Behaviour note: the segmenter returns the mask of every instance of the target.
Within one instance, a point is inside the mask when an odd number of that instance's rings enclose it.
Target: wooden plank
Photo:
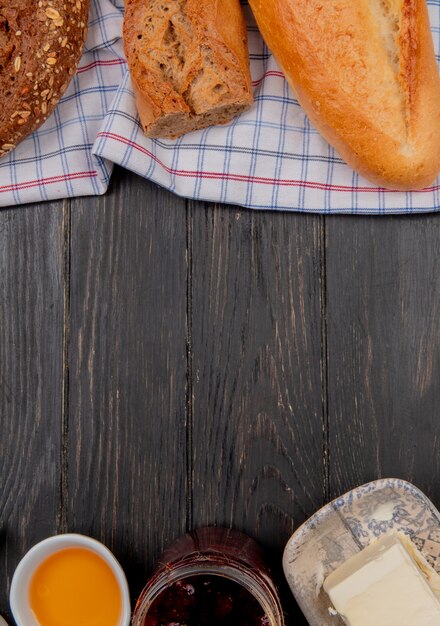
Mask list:
[[[327,285],[329,428],[331,495],[336,496],[354,486],[379,477],[400,477],[414,482],[440,505],[440,483],[436,478],[440,470],[440,418],[440,221],[438,216],[396,218],[329,219],[327,223]]]
[[[0,214],[0,502],[0,613],[9,617],[8,600],[10,581],[18,561],[33,544],[57,531],[60,509],[60,496],[62,384],[63,362],[63,210],[62,203],[2,210]]]
[[[185,202],[151,184],[126,173],[117,177],[110,194],[101,199],[84,199],[73,202],[71,237],[70,342],[68,447],[67,528],[94,536],[103,541],[114,551],[126,570],[134,598],[139,593],[155,560],[168,543],[187,529],[186,387],[186,221]]]
[[[295,528],[322,505],[325,495],[324,432],[325,428],[321,388],[323,380],[321,322],[321,218],[278,213],[261,213],[235,209],[195,206],[193,210],[190,230],[192,361],[192,400],[191,413],[193,461],[193,526],[216,524],[236,527],[257,538],[270,549],[281,582],[280,564],[282,549]],[[294,606],[290,593],[285,593],[285,604],[289,624],[306,624]]]

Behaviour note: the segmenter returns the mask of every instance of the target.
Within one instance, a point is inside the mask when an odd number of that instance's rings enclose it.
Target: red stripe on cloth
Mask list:
[[[78,68],[77,73],[82,73],[90,70],[98,66],[126,65],[125,59],[116,59],[114,60],[98,60]]]
[[[56,176],[40,179],[2,186],[0,186],[0,193],[15,191],[32,188],[38,186],[42,186],[70,180],[74,180],[97,177],[97,171],[91,171],[87,172],[80,172],[69,174]]]
[[[179,170],[170,168],[147,149],[140,145],[122,136],[108,132],[102,132],[98,136],[109,138],[134,148],[148,156],[169,173],[180,177],[197,178],[217,180],[230,180],[239,182],[278,186],[286,186],[310,188],[321,190],[339,191],[349,193],[356,192],[367,193],[374,192],[403,193],[397,190],[392,190],[383,188],[365,187],[356,187],[350,186],[329,184],[309,181],[282,179],[275,179],[255,176],[236,174],[231,174],[220,172],[210,172],[186,170]],[[423,189],[420,193],[426,193],[440,190],[440,185]]]
[[[280,71],[267,71],[260,79],[254,80],[253,79],[252,84],[254,87],[261,84],[265,78],[273,76],[274,77],[279,77],[284,79],[285,78],[284,74]]]

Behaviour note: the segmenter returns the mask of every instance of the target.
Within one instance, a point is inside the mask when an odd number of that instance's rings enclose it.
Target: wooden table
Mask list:
[[[357,218],[257,212],[184,201],[136,177],[118,171],[107,196],[18,208],[0,211],[0,477],[0,612],[8,616],[8,588],[17,561],[34,542],[58,532],[75,531],[98,537],[114,551],[126,570],[135,599],[163,548],[187,529],[207,524],[232,525],[256,537],[270,550],[282,588],[288,626],[303,626],[305,622],[283,584],[279,565],[283,546],[295,528],[325,502],[352,487],[381,476],[399,476],[413,481],[440,506],[440,220],[438,216]]]

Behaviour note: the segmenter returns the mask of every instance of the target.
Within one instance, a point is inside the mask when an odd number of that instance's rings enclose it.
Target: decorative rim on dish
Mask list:
[[[329,614],[329,601],[322,589],[323,579],[351,556],[360,551],[376,539],[392,530],[401,532],[408,536],[436,570],[440,574],[440,514],[429,499],[415,486],[401,479],[381,479],[361,486],[332,501],[317,512],[297,530],[286,545],[283,558],[284,572],[290,587],[298,603],[311,626],[343,626],[342,618]]]

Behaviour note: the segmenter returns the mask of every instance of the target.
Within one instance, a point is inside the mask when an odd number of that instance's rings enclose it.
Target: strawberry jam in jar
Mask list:
[[[132,622],[133,626],[285,626],[278,594],[265,563],[262,549],[253,539],[235,530],[207,527],[189,533],[180,538],[165,551],[160,560],[160,566],[156,569],[140,597],[136,606]]]

